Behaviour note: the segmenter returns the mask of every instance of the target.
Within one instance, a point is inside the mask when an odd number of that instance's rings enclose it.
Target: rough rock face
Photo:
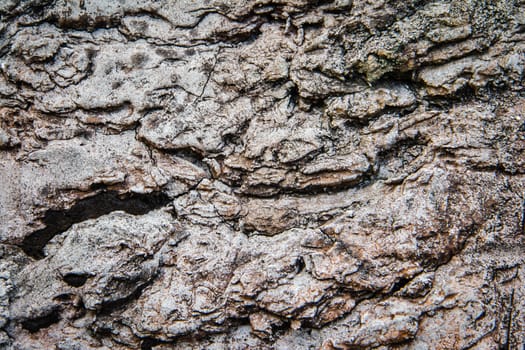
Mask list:
[[[0,9],[0,348],[18,349],[522,349],[525,344],[525,4],[524,0],[332,0],[324,1],[302,0],[118,0],[3,0]]]

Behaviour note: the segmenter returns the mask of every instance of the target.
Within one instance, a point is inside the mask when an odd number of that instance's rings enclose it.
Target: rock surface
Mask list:
[[[0,349],[523,349],[525,342],[525,8],[524,0],[367,1],[259,0],[140,1],[78,0],[9,0],[0,2],[0,308]]]

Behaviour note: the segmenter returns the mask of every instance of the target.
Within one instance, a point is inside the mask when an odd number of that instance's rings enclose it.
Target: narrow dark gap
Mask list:
[[[260,28],[264,22],[261,21],[257,23],[253,23],[256,25],[252,31],[244,33],[237,33],[234,35],[227,33],[219,33],[212,37],[215,39],[210,41],[213,43],[217,43],[221,42],[224,43],[239,44],[248,45],[256,41],[262,33]]]
[[[63,280],[69,285],[75,287],[80,287],[84,285],[89,277],[89,275],[85,274],[70,273],[63,276]]]
[[[145,338],[144,337],[139,348],[142,350],[150,350],[154,347],[158,345],[161,345],[163,342],[157,339],[149,337]]]
[[[31,319],[26,320],[21,322],[22,327],[29,332],[34,333],[41,329],[46,328],[60,321],[60,314],[58,309],[56,309],[49,314]]]
[[[281,196],[308,197],[325,194],[334,194],[350,190],[351,189],[362,189],[372,184],[376,179],[374,174],[370,173],[365,173],[359,178],[354,180],[354,179],[330,185],[310,185],[303,188],[283,187],[277,187],[273,185],[269,185],[259,184],[255,186],[252,186],[242,192],[237,193],[239,196],[247,198],[274,198],[276,199]],[[228,184],[235,189],[239,189],[242,185],[242,183],[235,183],[230,181]]]
[[[387,85],[393,85],[404,84],[416,90],[416,88],[421,87],[422,84],[418,82],[414,75],[416,70],[407,70],[403,71],[399,70],[393,70],[382,75],[380,79],[372,84],[373,88],[378,88]],[[364,76],[360,77],[365,80]]]
[[[196,148],[190,147],[180,147],[182,148],[170,149],[163,149],[163,152],[168,154],[178,156],[176,157],[182,158],[191,162],[197,165],[199,165],[205,156],[204,152]]]
[[[299,273],[303,271],[306,266],[305,262],[302,256],[300,256],[295,260],[296,273]]]
[[[525,234],[525,198],[524,198],[522,203],[521,204],[521,221],[520,219],[521,233],[524,234]]]
[[[407,284],[411,282],[411,279],[410,279],[402,277],[398,279],[392,286],[389,293],[391,293],[392,294],[397,292],[404,288]]]
[[[107,191],[79,201],[69,209],[65,210],[48,210],[45,215],[43,221],[46,227],[36,231],[25,238],[21,244],[22,250],[28,255],[36,259],[41,259],[44,257],[43,250],[44,246],[56,235],[68,229],[74,224],[90,219],[96,218],[114,211],[121,210],[134,215],[143,215],[150,211],[165,206],[171,201],[163,192],[154,192],[146,194],[131,194],[120,196],[116,191]]]
[[[74,30],[83,30],[88,32],[92,32],[98,29],[108,29],[117,27],[121,24],[122,14],[118,14],[109,16],[91,16],[85,13],[81,13],[78,17],[70,17],[60,16],[56,14],[52,14],[45,20],[59,28],[67,30],[73,29]]]
[[[514,288],[509,297],[507,311],[502,322],[506,328],[505,331],[505,339],[499,346],[499,350],[508,350],[512,349],[511,342],[512,344],[512,324],[513,326],[512,318],[514,303]]]
[[[271,326],[272,334],[273,334],[278,337],[278,336],[282,335],[291,328],[291,322],[287,320],[281,320],[284,322],[281,324],[272,324]]]
[[[329,185],[310,185],[303,188],[283,188],[281,193],[285,195],[302,196],[313,196],[325,194],[334,194],[347,191],[351,189],[363,188],[371,184],[371,174],[365,173],[360,177],[356,179],[346,180],[342,180],[338,183],[336,183]]]
[[[246,133],[250,125],[251,119],[247,119],[241,123],[236,132],[228,133],[223,135],[222,138],[224,144],[227,145],[242,145],[243,143],[243,137]]]
[[[453,96],[449,98],[453,101],[455,97],[459,102],[467,102],[472,101],[476,96],[477,98],[477,92],[472,86],[466,85],[456,91]]]
[[[289,102],[287,107],[292,109],[292,111],[295,111],[295,109],[299,102],[299,91],[297,85],[294,84],[290,89],[289,92],[288,97],[289,95]]]

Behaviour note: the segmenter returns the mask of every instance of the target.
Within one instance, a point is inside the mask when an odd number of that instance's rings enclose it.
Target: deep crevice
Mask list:
[[[21,245],[22,250],[28,255],[36,259],[42,259],[44,256],[43,249],[48,242],[56,235],[67,230],[74,224],[90,219],[96,218],[114,211],[120,210],[135,215],[143,215],[150,211],[167,205],[170,201],[167,195],[161,192],[154,192],[146,194],[129,194],[121,196],[116,191],[105,191],[97,194],[91,197],[81,200],[75,204],[70,209],[62,210],[48,210],[45,214],[43,221],[46,227],[36,231],[31,234],[24,239]]]
[[[58,309],[55,309],[49,314],[31,319],[26,320],[21,322],[22,328],[32,333],[39,331],[41,329],[46,328],[60,321],[60,314]]]
[[[392,286],[389,292],[389,294],[393,294],[399,291],[408,285],[412,280],[413,279],[402,277],[396,280],[396,281]]]
[[[64,283],[65,282],[69,285],[75,287],[80,287],[84,285],[90,276],[86,274],[70,273],[63,276]]]
[[[143,339],[140,346],[140,349],[143,350],[150,350],[154,347],[163,343],[162,341],[151,337],[147,337]]]

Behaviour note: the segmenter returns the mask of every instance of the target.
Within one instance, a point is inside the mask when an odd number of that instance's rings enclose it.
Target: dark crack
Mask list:
[[[58,309],[55,309],[49,314],[31,319],[26,320],[21,322],[22,327],[28,331],[32,333],[38,332],[41,329],[46,328],[60,321],[60,314]]]
[[[165,206],[171,201],[166,195],[160,192],[154,192],[146,194],[129,194],[121,196],[115,191],[107,191],[79,201],[69,209],[61,210],[48,210],[45,214],[43,221],[46,227],[32,233],[23,240],[21,247],[26,254],[36,259],[40,259],[44,258],[43,248],[54,236],[69,229],[74,224],[90,219],[94,219],[111,212],[121,210],[134,215],[144,215],[150,211]]]

